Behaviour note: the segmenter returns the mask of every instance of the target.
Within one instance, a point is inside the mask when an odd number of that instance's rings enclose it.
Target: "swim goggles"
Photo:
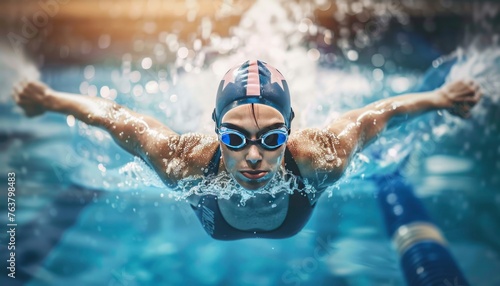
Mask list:
[[[221,127],[216,130],[219,136],[220,141],[230,148],[234,150],[241,150],[249,144],[258,144],[267,150],[273,150],[278,148],[282,145],[287,142],[289,130],[284,126],[283,127],[271,130],[267,132],[262,135],[257,139],[253,140],[248,138],[241,132],[237,130],[232,129],[225,127]]]

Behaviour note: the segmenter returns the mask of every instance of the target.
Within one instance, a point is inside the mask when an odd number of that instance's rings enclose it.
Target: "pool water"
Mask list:
[[[392,130],[355,162],[365,164],[351,169],[351,175],[322,197],[310,221],[300,233],[291,238],[280,240],[252,239],[228,242],[215,241],[206,235],[187,204],[169,197],[169,192],[133,175],[122,174],[123,189],[109,187],[115,178],[102,179],[99,163],[111,171],[135,164],[140,167],[134,159],[94,133],[86,138],[85,132],[100,132],[88,127],[78,129],[78,123],[69,128],[67,117],[52,114],[33,119],[23,118],[13,107],[11,101],[2,104],[2,173],[13,170],[17,175],[18,277],[29,281],[28,285],[173,285],[181,284],[294,285],[399,285],[403,283],[397,257],[386,235],[374,196],[376,188],[369,178],[369,174],[391,171],[390,165],[400,167],[402,159],[397,157],[398,143],[388,140],[409,133]],[[500,280],[496,270],[500,269],[498,236],[500,196],[498,186],[499,155],[497,125],[499,121],[489,121],[499,116],[488,112],[494,109],[481,105],[471,120],[456,123],[442,134],[436,135],[446,123],[437,123],[426,135],[438,139],[430,146],[414,144],[409,152],[413,165],[405,167],[420,196],[449,241],[451,251],[473,285],[497,285]],[[54,89],[74,89],[81,81],[83,68],[59,67],[41,71]],[[408,124],[416,133],[420,122],[455,120],[444,115],[432,114]],[[392,150],[393,161],[371,150],[381,147]],[[89,147],[79,149],[78,142],[89,141]],[[96,66],[96,72],[109,73],[106,67]],[[319,69],[323,76],[330,76],[336,72]],[[97,147],[90,140],[101,140],[105,142]],[[486,93],[490,105],[496,100]],[[88,180],[75,179],[75,174]],[[101,159],[106,155],[113,159]]]
[[[146,69],[144,60],[131,53],[124,54],[120,62],[78,65],[47,65],[40,71],[41,79],[54,89],[112,99],[137,111],[154,116],[178,132],[213,133],[211,115],[215,91],[222,72],[248,56],[265,58],[283,72],[288,79],[297,116],[292,128],[317,127],[333,119],[343,112],[389,96],[418,89],[434,89],[436,84],[470,76],[479,82],[485,95],[468,120],[457,119],[444,111],[428,113],[384,132],[369,148],[355,157],[345,176],[322,196],[309,222],[299,234],[285,240],[249,239],[235,241],[215,241],[206,234],[183,196],[164,187],[143,162],[121,150],[104,131],[86,125],[69,116],[50,114],[30,119],[23,116],[9,97],[10,88],[0,90],[0,171],[4,180],[8,172],[16,172],[16,280],[1,276],[0,285],[332,285],[401,285],[405,283],[398,263],[398,257],[388,238],[376,200],[376,187],[372,180],[374,176],[401,171],[410,182],[449,242],[449,248],[471,285],[500,285],[500,131],[500,95],[497,81],[500,70],[500,47],[457,49],[456,60],[449,71],[439,65],[444,58],[437,59],[427,73],[402,68],[385,73],[355,62],[340,66],[321,64],[314,60],[317,50],[306,49],[299,42],[283,50],[288,35],[277,28],[279,36],[269,49],[241,48],[238,53],[217,56],[198,66],[156,65]],[[3,52],[0,81],[3,86],[9,86],[20,77]],[[3,226],[7,225],[6,193],[2,191],[0,220]],[[3,266],[8,253],[4,246],[0,251]],[[245,37],[251,28],[239,31],[238,37]],[[9,239],[5,231],[1,233],[2,244]],[[256,11],[249,11],[245,17],[253,18]],[[248,46],[257,46],[250,37]],[[263,28],[261,34],[272,33]],[[347,58],[355,56],[348,52]]]

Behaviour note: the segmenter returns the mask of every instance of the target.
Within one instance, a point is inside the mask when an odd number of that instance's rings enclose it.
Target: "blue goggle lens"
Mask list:
[[[241,137],[241,135],[234,133],[225,133],[221,135],[221,141],[225,144],[231,147],[237,148],[240,146],[245,145],[245,137]]]
[[[287,135],[282,133],[273,133],[261,138],[263,139],[262,140],[265,145],[272,147],[278,147],[285,143],[287,139]]]

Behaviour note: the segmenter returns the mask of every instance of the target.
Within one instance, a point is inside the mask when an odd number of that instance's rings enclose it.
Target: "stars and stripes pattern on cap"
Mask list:
[[[293,112],[290,105],[290,97],[287,83],[284,77],[277,69],[262,61],[258,60],[249,60],[240,65],[231,68],[224,76],[220,83],[217,95],[216,107],[212,116],[218,127],[223,115],[231,109],[239,105],[255,103],[268,105],[276,109],[283,115],[288,126],[293,117]]]

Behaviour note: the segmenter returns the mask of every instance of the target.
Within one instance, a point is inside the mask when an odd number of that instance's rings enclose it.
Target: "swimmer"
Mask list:
[[[14,88],[14,99],[29,117],[38,116],[48,111],[71,115],[87,124],[99,127],[107,131],[120,146],[133,155],[142,158],[159,176],[168,187],[175,188],[183,179],[227,175],[245,190],[254,191],[263,189],[277,176],[286,176],[290,173],[298,178],[295,190],[274,195],[258,193],[240,206],[240,196],[234,195],[228,199],[219,199],[214,195],[190,195],[189,201],[206,232],[215,239],[228,240],[247,238],[284,238],[292,236],[299,232],[307,222],[322,191],[341,177],[353,155],[369,144],[387,125],[392,118],[419,114],[430,110],[448,109],[452,114],[465,118],[469,116],[471,108],[479,101],[482,95],[479,86],[471,80],[461,80],[447,84],[434,91],[397,96],[377,101],[362,108],[347,112],[323,128],[308,128],[291,133],[291,123],[294,117],[287,82],[279,71],[263,61],[251,60],[230,69],[219,84],[213,116],[216,136],[188,133],[178,134],[152,117],[139,114],[112,101],[97,97],[83,96],[55,91],[40,82],[23,82]],[[305,183],[315,188],[317,193],[305,192]]]

